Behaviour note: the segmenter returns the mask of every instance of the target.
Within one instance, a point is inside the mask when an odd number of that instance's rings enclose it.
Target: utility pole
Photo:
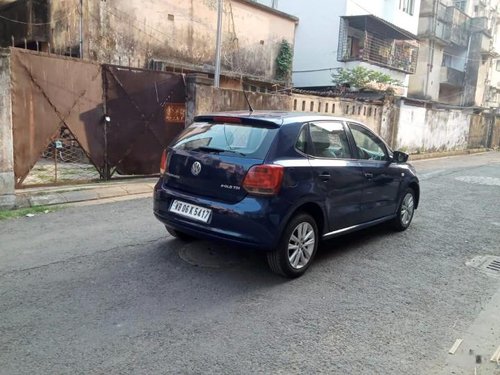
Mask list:
[[[79,57],[82,58],[83,58],[83,0],[80,0],[80,11],[79,30],[80,35],[79,48]]]
[[[220,81],[221,59],[221,44],[222,24],[223,2],[223,0],[218,0],[218,6],[217,10],[218,14],[217,26],[216,47],[215,73],[214,82],[214,87],[219,88],[220,86]]]

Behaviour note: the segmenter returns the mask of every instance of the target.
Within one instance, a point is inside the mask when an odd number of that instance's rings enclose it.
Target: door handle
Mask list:
[[[319,176],[321,180],[325,181],[329,180],[331,176],[330,175],[328,172],[324,172],[319,175]]]
[[[367,179],[372,179],[373,177],[373,173],[369,172],[365,172],[364,175]]]

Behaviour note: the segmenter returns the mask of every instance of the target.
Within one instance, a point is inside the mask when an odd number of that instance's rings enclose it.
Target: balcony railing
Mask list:
[[[490,35],[492,34],[491,25],[490,25],[487,17],[476,17],[471,19],[471,31],[474,32],[482,32],[487,34]]]
[[[447,20],[449,27],[449,33],[446,38],[452,43],[458,46],[467,46],[470,30],[470,17],[468,16],[457,8],[453,6],[449,6],[447,9]]]
[[[446,66],[442,66],[440,72],[440,84],[442,84],[454,87],[462,87],[464,83],[465,73],[456,69]]]
[[[360,15],[355,17],[342,17],[337,59],[344,62],[351,61],[362,61],[400,71],[410,74],[415,73],[418,54],[418,42],[407,35],[400,33],[400,29],[393,28],[390,33],[389,30],[382,32],[375,26],[373,28],[367,27],[363,30],[355,27],[360,25],[359,19]],[[380,34],[388,35],[393,37],[382,38]],[[384,22],[384,27],[390,28],[389,24]],[[355,22],[350,22],[352,18],[356,18]],[[365,17],[374,17],[372,16],[362,16]],[[370,26],[367,22],[365,25]]]
[[[5,46],[10,45],[13,39],[15,44],[20,43],[25,39],[29,42],[39,41],[44,42],[48,41],[50,28],[49,19],[49,6],[47,0],[28,0],[24,1],[18,1],[2,6],[0,10],[0,16],[9,19],[13,19],[18,22],[0,22],[0,45]]]
[[[471,27],[471,18],[454,6],[447,6],[439,1],[436,8],[432,11],[432,15],[420,20],[421,24],[419,28],[419,36],[434,38],[444,44],[454,44],[462,47],[467,46]],[[478,21],[478,27],[483,27],[482,21]]]

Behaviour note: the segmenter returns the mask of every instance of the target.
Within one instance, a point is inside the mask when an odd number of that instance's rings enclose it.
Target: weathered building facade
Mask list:
[[[6,4],[0,9],[2,30],[1,41],[3,46],[15,45],[64,55],[79,56],[81,42],[83,58],[105,63],[163,70],[196,71],[210,74],[214,72],[217,19],[217,0],[205,0],[178,1],[172,0],[83,0],[81,9],[79,0],[61,0],[57,1],[43,0],[21,0]],[[224,1],[222,41],[222,73],[229,78],[245,77],[250,80],[272,82],[276,80],[276,58],[283,40],[293,45],[297,18],[249,0]],[[231,85],[230,80],[222,78],[222,84]]]
[[[496,83],[492,81],[492,69],[499,52],[496,43],[498,8],[498,0],[472,0],[462,1],[440,0],[422,0],[420,11],[420,18],[418,34],[421,48],[418,61],[416,74],[410,78],[408,93],[411,97],[462,106],[491,106],[498,107],[498,102],[492,102],[491,92]]]
[[[418,27],[418,11],[421,0],[374,0],[370,1],[350,0],[316,0],[312,1],[290,0],[276,2],[269,0],[257,0],[269,6],[274,4],[277,8],[300,18],[295,43],[294,70],[293,80],[295,87],[310,88],[323,88],[332,86],[332,73],[339,68],[352,68],[360,66],[387,74],[393,79],[404,83],[400,94],[405,95],[409,76],[415,72],[418,52],[418,45],[416,34]]]

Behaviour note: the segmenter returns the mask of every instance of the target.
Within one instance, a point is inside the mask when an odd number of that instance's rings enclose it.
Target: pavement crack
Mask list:
[[[0,274],[0,277],[4,277],[13,274],[45,268],[54,265],[69,262],[76,260],[94,256],[98,254],[107,253],[118,249],[122,249],[127,248],[150,244],[166,238],[165,236],[161,236],[161,237],[146,241],[136,243],[117,246],[104,250],[96,251],[88,254],[82,255],[74,256],[60,260],[55,261],[44,264],[26,268],[21,269],[13,270]]]

